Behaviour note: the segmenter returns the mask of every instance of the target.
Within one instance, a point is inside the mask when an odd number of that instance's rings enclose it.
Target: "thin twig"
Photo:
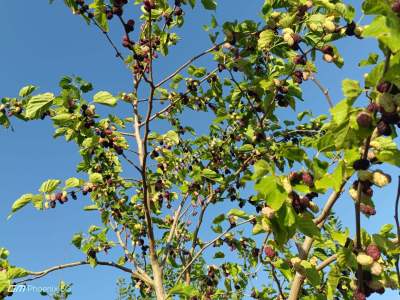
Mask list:
[[[166,112],[170,109],[176,104],[177,104],[180,99],[178,97],[178,99],[172,102],[167,106],[163,109],[156,113],[151,116],[149,120],[150,121],[154,120],[156,118]],[[200,84],[202,83],[215,74],[218,70],[218,68],[216,68],[206,76],[199,82]],[[140,123],[139,127],[143,127],[145,124],[145,122],[141,122],[143,123]],[[185,95],[189,94],[189,91],[187,91],[183,94]]]
[[[191,260],[184,268],[180,273],[176,281],[176,283],[180,281],[182,277],[188,269],[197,259],[206,249],[212,245],[221,238],[231,231],[239,226],[243,225],[252,221],[256,218],[254,217],[237,224],[236,226],[232,226],[230,227],[222,233],[212,240],[204,245],[193,257]]]
[[[199,54],[195,56],[190,59],[171,74],[165,78],[155,85],[156,88],[160,87],[162,85],[170,80],[180,72],[196,60],[209,53],[216,50],[219,46],[223,44],[224,43],[220,43],[219,45],[214,46],[211,48],[207,50],[206,50]]]
[[[333,104],[331,97],[329,93],[329,90],[323,86],[321,82],[316,78],[314,74],[311,73],[310,79],[314,82],[324,95],[327,101],[330,108],[333,108],[334,105]]]
[[[102,28],[101,27],[96,20],[93,19],[94,24],[96,25],[105,36],[110,45],[112,46],[116,53],[116,57],[120,58],[123,61],[121,62],[125,62],[125,60],[123,56],[110,37],[107,31],[106,31]]]
[[[283,291],[282,286],[276,273],[276,269],[272,262],[269,263],[272,269],[271,270],[272,275],[275,282],[278,288],[280,296],[281,296],[282,300],[285,300],[286,298]]]

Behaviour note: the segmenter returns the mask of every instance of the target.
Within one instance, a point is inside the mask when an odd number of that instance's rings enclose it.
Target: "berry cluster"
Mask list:
[[[288,178],[291,185],[294,185],[302,183],[310,187],[313,187],[314,185],[314,179],[313,175],[309,172],[308,171],[304,171],[302,172],[292,172],[289,174],[289,178]]]
[[[122,155],[123,153],[123,148],[119,145],[118,144],[119,137],[115,135],[113,130],[110,128],[104,129],[96,128],[95,131],[98,136],[100,136],[99,142],[102,147],[105,148],[110,148],[115,150],[115,151],[118,155]]]
[[[83,104],[81,107],[81,113],[83,120],[85,128],[89,128],[88,129],[95,125],[95,120],[94,122],[95,114],[95,106],[93,105],[89,105]]]
[[[380,170],[368,171],[371,162],[367,159],[360,159],[353,162],[353,167],[358,173],[358,179],[354,181],[352,186],[349,191],[350,195],[354,201],[360,201],[360,208],[361,212],[367,216],[371,216],[376,214],[376,211],[373,205],[371,198],[373,195],[373,191],[372,186],[382,187],[390,183],[391,179],[390,175],[386,174]],[[360,185],[361,191],[360,195],[358,195],[358,188]],[[357,198],[360,197],[360,199]]]
[[[374,293],[383,294],[385,291],[385,284],[380,280],[375,279],[382,274],[384,270],[383,265],[379,262],[381,257],[381,252],[378,246],[374,244],[371,244],[366,247],[364,252],[360,252],[357,256],[357,261],[363,268],[363,277],[362,289],[357,289],[355,293],[355,299],[365,299]]]
[[[67,202],[68,202],[68,195],[70,195],[72,199],[77,200],[77,196],[75,191],[68,192],[64,191],[55,193],[49,194],[47,194],[46,197],[47,202],[45,204],[45,208],[55,208],[57,203],[58,202],[60,203],[58,204],[63,204]]]
[[[400,0],[396,0],[392,5],[392,11],[400,16]]]
[[[17,116],[22,114],[23,112],[23,107],[22,103],[13,99],[12,100],[12,101],[5,103],[1,103],[0,106],[0,115],[2,114],[6,115],[10,117],[15,115]]]
[[[393,84],[389,82],[385,81],[376,86],[379,93],[375,102],[370,103],[366,109],[358,114],[357,118],[357,122],[360,127],[365,128],[371,128],[374,124],[375,116],[378,120],[376,125],[376,129],[379,135],[390,136],[393,131],[394,125],[400,126],[400,116],[398,111],[400,106],[400,90]]]

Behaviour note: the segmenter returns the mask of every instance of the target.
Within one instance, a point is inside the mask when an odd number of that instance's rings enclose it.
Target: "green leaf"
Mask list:
[[[171,142],[176,145],[179,144],[180,141],[178,133],[172,130],[169,131],[163,136],[164,140],[170,141]]]
[[[333,122],[338,125],[340,125],[348,121],[350,112],[351,109],[355,99],[344,99],[332,108],[331,107],[330,111],[332,115]]]
[[[376,64],[378,62],[379,56],[378,54],[374,53],[370,53],[367,59],[364,59],[360,61],[358,65],[361,67],[372,65]]]
[[[44,199],[43,194],[38,194],[33,196],[31,201],[34,207],[38,210],[44,209],[43,208],[43,201]]]
[[[170,295],[179,295],[189,297],[198,296],[199,294],[199,293],[194,287],[182,284],[179,284],[170,289],[169,294]]]
[[[324,176],[319,180],[316,181],[315,184],[316,189],[320,189],[325,190],[329,188],[333,188],[337,193],[339,191],[343,182],[344,170],[344,166],[343,162],[340,162],[333,172],[332,174],[328,174]]]
[[[400,166],[400,151],[396,149],[393,149],[389,150],[383,150],[378,152],[377,155],[376,155],[379,161],[384,162],[391,164],[395,166]]]
[[[345,97],[351,99],[357,99],[362,92],[362,88],[360,86],[358,81],[348,79],[344,79],[342,83],[342,89]]]
[[[258,41],[258,49],[261,50],[265,50],[269,48],[274,39],[275,35],[274,31],[268,29],[261,32]]]
[[[206,178],[213,181],[218,182],[223,182],[222,177],[214,171],[210,169],[204,169],[201,171],[201,175]]]
[[[256,180],[266,175],[270,172],[270,165],[264,160],[260,160],[256,162],[254,166],[254,173],[252,177],[253,180]]]
[[[26,269],[16,267],[12,267],[7,270],[7,277],[10,279],[12,279],[26,277],[28,274],[29,276],[29,271],[25,270]]]
[[[81,246],[83,238],[82,233],[77,233],[79,234],[75,234],[72,238],[72,239],[71,243],[80,250]]]
[[[394,227],[393,224],[386,224],[382,226],[379,233],[383,235],[384,235],[392,231],[393,227]]]
[[[400,50],[400,23],[396,20],[391,19],[381,15],[375,18],[370,24],[365,27],[363,34],[364,37],[373,37],[377,39],[385,45],[390,48],[391,51],[395,53]]]
[[[109,106],[114,106],[117,104],[117,100],[111,93],[104,91],[100,91],[94,95],[93,100],[96,104],[97,103]]]
[[[278,177],[273,176],[269,176],[261,179],[259,183],[256,184],[255,188],[265,199],[267,204],[276,211],[280,209],[280,208],[288,197],[287,193],[283,187]]]
[[[50,193],[56,190],[61,182],[62,181],[54,179],[50,179],[42,183],[41,187],[40,187],[39,191],[43,193]]]
[[[77,178],[73,177],[70,178],[65,181],[65,188],[71,188],[80,187],[83,183],[83,181]]]
[[[312,264],[306,261],[302,261],[301,264],[301,265],[305,270],[306,277],[312,286],[317,287],[320,283],[321,279],[319,274],[315,267],[316,266],[310,265]]]
[[[12,208],[12,213],[14,213],[22,208],[28,204],[32,199],[34,195],[32,194],[25,194],[23,195],[13,203]]]
[[[92,183],[101,183],[103,182],[103,178],[102,174],[98,173],[93,173],[89,175],[89,181]]]
[[[331,232],[331,235],[334,240],[338,242],[341,246],[345,246],[346,241],[349,236],[349,230],[347,227],[345,232],[335,231],[337,230],[335,230]]]
[[[208,10],[216,10],[217,6],[217,2],[214,0],[201,0],[203,7]]]
[[[0,249],[0,258],[5,260],[7,259],[9,255],[9,251],[6,249],[2,247]]]
[[[69,113],[60,113],[62,114],[57,114],[51,118],[53,120],[59,122],[63,122],[72,121],[74,119],[74,115]]]
[[[327,300],[333,300],[336,292],[340,277],[340,273],[336,267],[332,267],[329,273],[327,283]]]
[[[20,89],[19,94],[20,97],[24,97],[29,96],[32,92],[36,90],[36,87],[32,85],[27,85],[29,86],[26,86]]]
[[[98,206],[95,204],[91,205],[89,205],[84,207],[83,209],[86,211],[91,211],[98,210]]]
[[[386,1],[368,0],[364,0],[362,6],[363,12],[367,15],[381,14],[385,14],[391,10],[390,7]]]
[[[341,248],[337,253],[338,258],[337,259],[338,262],[340,266],[345,267],[355,268],[357,265],[356,257],[355,256],[353,252],[349,249],[345,248]]]
[[[54,99],[54,94],[50,93],[44,93],[46,94],[42,94],[34,96],[30,99],[26,107],[26,117],[30,119],[35,119],[41,117],[44,112],[50,107]]]
[[[214,224],[219,224],[225,220],[225,214],[222,214],[218,215],[218,216],[214,218],[213,223]]]
[[[217,226],[212,226],[211,228],[214,232],[219,234],[222,233],[222,226],[220,225],[215,225]]]
[[[227,215],[229,216],[234,215],[232,216],[236,216],[240,218],[247,219],[249,218],[248,214],[243,211],[239,209],[234,208],[230,210]]]
[[[0,293],[2,293],[4,291],[8,291],[8,290],[10,286],[11,282],[8,278],[6,273],[4,272],[0,272]]]
[[[216,252],[213,258],[216,259],[221,258],[225,258],[225,254],[223,252],[219,251],[220,252]]]
[[[312,238],[320,238],[321,234],[319,229],[315,223],[313,222],[312,218],[306,215],[302,217],[298,217],[297,220],[296,224],[299,231],[305,235]]]
[[[102,29],[103,30],[106,32],[110,31],[109,30],[108,22],[106,14],[106,6],[103,0],[95,0],[91,5],[90,3],[90,8],[92,8],[94,9],[94,13],[95,19]]]
[[[188,74],[193,76],[199,78],[203,77],[206,73],[206,68],[202,67],[199,68],[192,65],[188,67]]]
[[[101,227],[95,225],[91,225],[88,230],[89,233],[92,234],[96,232],[97,231],[101,230]]]

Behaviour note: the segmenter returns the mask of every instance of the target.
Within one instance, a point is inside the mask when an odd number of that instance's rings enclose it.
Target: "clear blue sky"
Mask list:
[[[86,230],[90,224],[98,223],[97,215],[81,211],[82,207],[88,204],[88,200],[80,200],[58,209],[42,213],[27,207],[10,220],[6,221],[11,205],[21,194],[35,192],[43,181],[49,178],[66,178],[75,175],[75,166],[79,159],[73,144],[67,144],[60,139],[51,139],[53,130],[49,121],[27,123],[17,122],[13,124],[16,131],[0,129],[0,202],[0,245],[10,249],[12,262],[32,270],[38,270],[58,264],[82,259],[82,255],[69,243],[73,233]],[[78,75],[93,83],[96,89],[116,93],[129,90],[129,73],[115,57],[113,51],[96,28],[87,26],[82,19],[72,15],[60,0],[50,7],[47,0],[34,1],[15,0],[3,1],[0,22],[0,34],[2,41],[0,56],[0,96],[15,96],[23,85],[32,84],[39,86],[42,92],[57,91],[57,84],[62,75]],[[115,280],[121,273],[112,269],[99,268],[95,271],[86,266],[59,272],[34,283],[39,286],[54,286],[62,279],[74,283],[72,299],[115,299]],[[356,68],[358,58],[366,58],[369,52],[376,50],[376,44],[371,41],[357,41],[349,39],[340,43],[346,62],[342,72],[332,65],[323,64],[319,79],[328,86],[335,103],[341,99],[340,80],[346,77],[360,80],[364,71]],[[195,15],[188,10],[189,20],[197,26],[189,26],[181,32],[184,40],[180,45],[172,50],[172,55],[159,70],[160,77],[194,54],[209,47],[207,35],[197,27],[210,21],[210,13],[196,11]],[[256,18],[255,13],[264,1],[220,0],[216,15],[218,20]],[[389,187],[376,193],[377,216],[370,220],[366,226],[370,231],[377,231],[383,223],[393,223],[393,201],[395,194],[395,183]],[[314,113],[326,113],[327,105],[319,91],[309,83],[305,83],[306,97],[305,107],[312,108]],[[352,203],[347,195],[340,200],[335,210],[342,215],[344,225],[353,227],[353,214]],[[38,299],[36,294],[26,293],[15,296],[15,300]],[[191,118],[191,127],[201,126],[201,118]],[[395,299],[399,295],[387,292],[381,299]],[[113,32],[115,39],[119,45],[120,32]],[[390,172],[396,180],[397,169],[391,168]],[[356,6],[362,1],[352,1]]]

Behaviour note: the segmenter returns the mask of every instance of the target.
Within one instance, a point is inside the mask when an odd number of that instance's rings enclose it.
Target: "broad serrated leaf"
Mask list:
[[[89,175],[89,181],[92,183],[101,183],[103,182],[103,178],[102,174],[98,173],[93,173]]]
[[[93,100],[96,104],[97,103],[109,106],[115,106],[117,103],[117,99],[110,93],[106,91],[100,91],[94,95]]]
[[[362,93],[362,89],[360,86],[358,81],[348,79],[344,79],[342,83],[342,87],[343,93],[346,98],[352,99],[356,99]]]
[[[263,198],[265,198],[267,204],[276,211],[279,210],[287,198],[288,194],[283,187],[278,177],[272,176],[268,176],[263,178],[256,184],[255,189],[260,192]]]
[[[312,238],[320,238],[321,234],[319,229],[317,226],[310,217],[306,216],[302,216],[304,217],[298,217],[296,223],[296,225],[299,231],[305,235]]]
[[[275,35],[274,31],[268,29],[261,32],[258,41],[258,49],[261,50],[267,50],[270,46],[274,39]]]
[[[14,213],[22,208],[28,204],[32,199],[34,195],[32,194],[25,194],[23,195],[13,203],[12,208],[12,213]]]
[[[206,178],[213,181],[217,182],[221,182],[223,181],[221,176],[217,173],[214,171],[210,169],[204,169],[201,171],[201,175]]]
[[[29,86],[26,86],[20,89],[19,94],[20,97],[24,97],[29,96],[32,92],[36,90],[36,87],[32,85],[27,85]]]
[[[83,181],[77,178],[73,177],[70,178],[65,181],[65,188],[71,188],[80,187],[83,183]]]
[[[26,117],[29,119],[35,119],[41,117],[44,112],[50,107],[54,99],[54,94],[50,93],[44,93],[46,94],[41,94],[31,97],[31,98],[28,102],[26,108]]]
[[[50,179],[42,183],[41,187],[40,187],[39,191],[43,193],[50,193],[56,190],[61,182],[62,181],[54,179]]]

